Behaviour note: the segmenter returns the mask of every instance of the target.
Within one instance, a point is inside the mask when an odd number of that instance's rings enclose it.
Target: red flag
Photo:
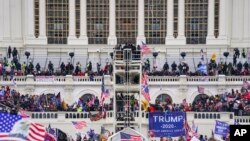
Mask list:
[[[151,50],[143,41],[141,46],[140,44],[141,51],[142,53],[142,55],[147,54],[148,54],[152,51]]]

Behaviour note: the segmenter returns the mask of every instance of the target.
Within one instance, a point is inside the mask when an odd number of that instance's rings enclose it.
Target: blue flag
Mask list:
[[[215,134],[222,135],[220,136],[226,137],[229,132],[229,124],[228,123],[216,120],[215,129]]]
[[[181,136],[185,135],[185,129],[187,129],[186,124],[184,124],[186,120],[186,116],[184,112],[165,112],[167,113],[161,112],[151,112],[153,113],[149,113],[149,131],[153,133],[155,137],[160,137],[164,136],[169,137],[174,137]]]

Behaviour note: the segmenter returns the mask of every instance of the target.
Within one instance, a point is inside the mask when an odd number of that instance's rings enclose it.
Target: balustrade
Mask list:
[[[235,122],[236,122],[241,125],[242,124],[250,124],[250,116],[235,116]]]
[[[31,119],[58,119],[62,120],[67,119],[89,119],[90,117],[90,113],[88,112],[28,112],[28,115],[30,115]],[[106,118],[112,118],[114,116],[113,111],[107,111],[106,114]],[[91,112],[92,115],[98,113],[96,112]]]
[[[101,82],[102,81],[102,77],[100,76],[94,76],[93,80],[90,80],[90,77],[86,76],[74,76],[73,79],[73,81],[80,82],[91,82],[92,81],[97,82]]]

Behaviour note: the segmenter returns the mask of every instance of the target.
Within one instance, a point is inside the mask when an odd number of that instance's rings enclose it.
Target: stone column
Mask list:
[[[11,16],[10,11],[11,11],[10,8],[10,0],[3,0],[2,4],[3,4],[1,9],[3,13],[3,20],[1,22],[3,23],[3,27],[0,28],[3,28],[3,40],[4,46],[9,46],[8,43],[9,45],[11,41],[10,24],[11,26],[10,19],[10,14]]]
[[[34,34],[34,0],[25,0],[25,25],[26,29],[25,27],[26,32],[25,39],[25,44],[36,44],[36,40]]]
[[[45,0],[39,0],[39,37],[38,37],[40,45],[41,44],[47,44],[46,29],[46,4]]]
[[[115,0],[109,0],[109,34],[108,41],[108,45],[115,45],[117,44],[116,31],[116,4]]]
[[[68,43],[69,45],[73,45],[76,44],[76,40],[77,40],[76,36],[75,32],[76,34],[76,24],[75,20],[76,22],[75,7],[75,0],[69,0],[69,30]]]
[[[87,29],[87,5],[86,0],[81,0],[80,3],[80,34],[79,41],[80,39],[79,43],[82,45],[86,45],[88,44]]]
[[[185,0],[179,0],[178,3],[178,35],[176,44],[180,45],[184,45],[186,44],[185,29]]]
[[[173,31],[174,26],[173,28],[174,24],[173,25],[174,21],[174,10],[173,12],[174,8],[174,4],[173,0],[168,0],[167,3],[167,35],[165,40],[165,44],[168,45],[174,44],[171,42],[174,40],[173,33],[174,29]]]
[[[214,27],[215,23],[214,25],[215,19],[215,0],[209,0],[208,3],[208,27],[207,44],[213,44],[215,43],[214,39],[215,41],[214,31]]]
[[[139,45],[137,44],[142,44],[142,42],[146,43],[146,39],[144,33],[144,0],[138,0],[138,30],[137,43],[135,44]]]
[[[3,7],[3,1],[5,0],[0,0],[0,21],[3,21],[3,9],[4,5]],[[0,22],[0,45],[1,47],[1,43],[3,40],[3,22]]]
[[[219,42],[217,43],[221,44],[225,44],[226,46],[227,42],[227,39],[226,30],[228,23],[226,25],[226,18],[227,20],[226,14],[227,16],[226,11],[226,0],[220,0],[219,13],[219,34],[218,38]]]

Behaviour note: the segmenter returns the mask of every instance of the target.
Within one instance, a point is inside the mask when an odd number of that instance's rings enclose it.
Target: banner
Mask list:
[[[215,130],[215,134],[222,135],[220,136],[226,137],[229,132],[229,124],[224,122],[218,121],[216,119]]]
[[[149,131],[154,134],[154,137],[174,137],[186,135],[185,134],[184,124],[185,120],[185,113],[183,112],[151,112],[153,113],[149,113]]]
[[[53,76],[36,76],[35,79],[37,82],[54,82],[55,81],[55,77]]]

